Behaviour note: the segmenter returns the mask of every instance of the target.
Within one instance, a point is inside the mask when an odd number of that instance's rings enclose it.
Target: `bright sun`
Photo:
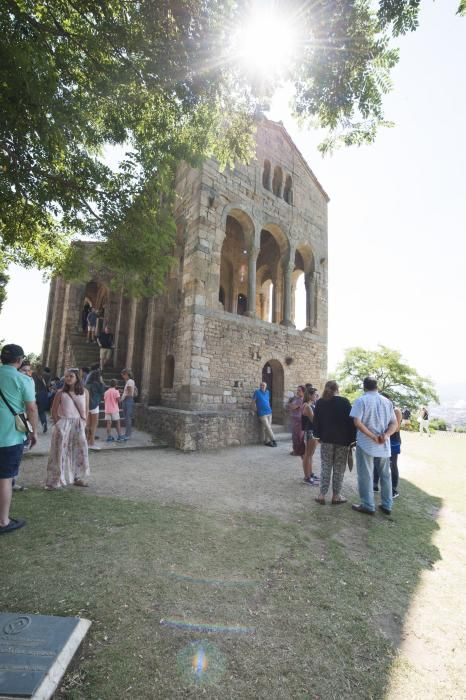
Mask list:
[[[290,62],[296,50],[297,40],[296,33],[293,29],[291,21],[287,18],[278,14],[272,10],[268,13],[252,14],[244,23],[242,27],[236,33],[233,40],[233,49],[237,62],[248,72],[263,78],[286,74]]]

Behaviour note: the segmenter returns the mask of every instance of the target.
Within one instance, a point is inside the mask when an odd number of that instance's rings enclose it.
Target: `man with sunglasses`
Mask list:
[[[29,436],[30,446],[33,447],[37,441],[37,408],[35,400],[34,384],[31,379],[18,371],[24,358],[24,351],[19,345],[7,344],[2,349],[0,358],[2,363],[0,367],[0,535],[19,529],[25,525],[24,520],[10,518],[9,514],[12,496],[12,484],[18,473],[23,451],[23,444],[25,433],[16,430],[15,414],[25,411],[33,429]]]

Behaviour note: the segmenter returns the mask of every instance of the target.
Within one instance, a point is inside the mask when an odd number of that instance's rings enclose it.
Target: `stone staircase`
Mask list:
[[[70,333],[70,339],[76,368],[86,367],[91,368],[91,366],[99,363],[100,359],[99,347],[97,343],[88,343],[85,336],[81,333],[77,332]],[[125,383],[119,374],[120,373],[111,366],[105,367],[102,377],[105,384],[109,387],[111,379],[116,379],[118,383],[117,387],[121,394]],[[105,418],[104,403],[102,399],[100,406],[98,428],[105,428]],[[123,429],[125,425],[122,409],[120,407],[120,424]]]

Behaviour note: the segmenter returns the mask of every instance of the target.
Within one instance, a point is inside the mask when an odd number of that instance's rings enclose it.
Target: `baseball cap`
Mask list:
[[[24,350],[21,346],[14,344],[8,344],[4,345],[1,351],[1,359],[2,363],[14,361],[25,356]]]

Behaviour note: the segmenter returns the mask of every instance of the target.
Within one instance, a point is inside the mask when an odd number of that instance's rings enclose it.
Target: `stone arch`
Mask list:
[[[264,365],[262,371],[262,381],[267,383],[270,394],[270,399],[274,423],[282,423],[284,419],[284,370],[282,365],[277,359],[269,359]]]
[[[247,247],[251,247],[254,243],[255,231],[255,227],[251,211],[241,203],[231,203],[225,206],[221,214],[220,223],[220,227],[223,233],[223,238],[226,234],[227,221],[229,217],[238,221],[242,227]]]
[[[274,194],[278,197],[282,196],[283,172],[281,167],[277,165],[274,169],[274,173],[272,183],[272,190]]]
[[[262,183],[264,188],[268,190],[272,189],[271,188],[271,164],[269,160],[265,159],[264,162],[262,178]]]
[[[249,253],[252,247],[254,239],[254,225],[252,220],[246,212],[233,207],[229,210],[225,223],[225,234],[222,245],[220,261],[219,297],[220,299],[220,289],[223,289],[224,305],[224,310],[233,313],[245,313],[243,300],[247,301],[248,293]]]

